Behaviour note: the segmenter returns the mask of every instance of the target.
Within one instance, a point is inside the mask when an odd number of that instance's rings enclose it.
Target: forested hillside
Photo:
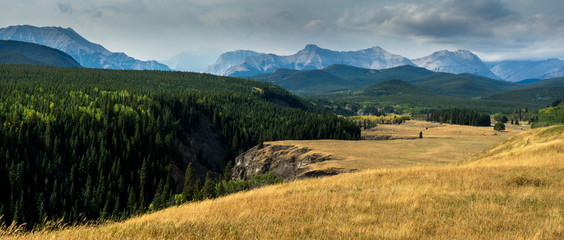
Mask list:
[[[15,41],[0,40],[0,63],[21,64],[43,65],[48,66],[71,67],[80,67],[82,66],[70,56],[60,50],[37,44],[25,42]]]
[[[0,209],[1,221],[9,225],[12,221],[26,224],[30,228],[47,220],[63,218],[66,223],[80,220],[118,218],[147,211],[152,202],[162,207],[172,203],[174,195],[180,191],[179,178],[171,173],[173,168],[185,169],[189,161],[197,163],[212,171],[218,171],[239,153],[264,140],[333,138],[338,139],[359,139],[360,131],[355,124],[345,119],[318,111],[309,103],[274,85],[247,80],[192,73],[148,71],[123,71],[11,65],[0,65]],[[221,147],[227,149],[220,163],[206,163],[202,152],[217,150],[193,147],[198,144],[191,136],[207,125],[201,123],[209,123],[212,133],[219,136]],[[186,159],[186,150],[198,151],[193,159]]]
[[[564,98],[555,100],[552,105],[553,106],[543,109],[539,110],[536,116],[532,120],[532,127],[535,128],[544,127],[554,125],[560,125],[564,124]]]

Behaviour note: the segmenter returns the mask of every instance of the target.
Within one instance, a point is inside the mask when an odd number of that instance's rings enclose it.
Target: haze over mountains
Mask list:
[[[217,75],[241,77],[273,72],[278,69],[304,70],[323,69],[335,64],[339,64],[377,70],[386,69],[403,65],[419,66],[435,72],[441,72],[457,74],[468,73],[493,79],[517,82],[525,80],[529,82],[552,78],[564,77],[564,61],[559,59],[506,61],[485,64],[478,56],[467,50],[448,51],[444,50],[433,53],[427,56],[411,60],[402,56],[388,52],[379,46],[356,51],[337,51],[321,48],[313,44],[309,44],[303,49],[292,55],[284,56],[273,54],[261,53],[249,50],[240,50],[223,53],[212,65],[205,67],[205,61],[186,53],[182,53],[168,60],[164,61],[167,65],[154,61],[141,61],[128,56],[124,53],[111,52],[102,46],[91,42],[81,36],[70,28],[52,27],[37,27],[26,25],[5,27],[0,29],[0,40],[11,40],[34,43],[57,49],[66,53],[76,60],[81,66],[89,68],[147,70],[159,70],[200,71]]]
[[[128,56],[124,53],[111,52],[102,46],[91,42],[87,40],[70,28],[52,27],[37,27],[25,25],[19,26],[12,26],[0,29],[0,40],[11,40],[34,43],[54,48],[63,51],[72,57],[84,67],[91,68],[116,69],[153,70],[169,70],[169,67],[155,61],[141,61]]]
[[[527,79],[533,79],[537,80],[564,76],[564,61],[556,59],[550,59],[542,61],[502,61],[493,65],[491,69],[475,54],[467,50],[448,51],[444,50],[436,52],[424,57],[411,60],[407,58],[388,52],[380,47],[375,47],[357,51],[347,51],[343,52],[326,49],[310,44],[295,54],[287,56],[282,56],[274,54],[261,54],[247,50],[239,50],[222,54],[215,63],[209,66],[204,72],[219,75],[240,77],[272,72],[278,69],[305,70],[322,69],[334,64],[340,64],[372,69],[385,69],[405,65],[419,66],[435,72],[441,72],[457,74],[468,73],[494,79],[515,82]]]
[[[263,73],[269,73],[281,68],[287,69],[302,70],[322,69],[334,64],[340,64],[373,69],[384,69],[404,65],[414,65],[410,60],[404,57],[390,53],[379,47],[375,47],[367,49],[356,51],[339,52],[321,48],[311,43],[295,54],[287,56],[281,56],[273,54],[267,54],[248,56],[236,64],[231,66],[224,72],[220,75],[233,76],[248,76]],[[229,65],[224,62],[236,62],[236,59],[221,59],[224,61],[214,64],[224,66]],[[210,68],[215,68],[213,64]]]
[[[534,61],[503,61],[499,63],[492,68],[492,72],[504,80],[515,82],[524,80],[529,79],[544,79],[560,77],[564,76],[564,61],[557,59],[546,59],[548,60]]]
[[[435,72],[442,72],[458,74],[461,73],[468,73],[495,79],[499,79],[499,77],[492,73],[481,60],[481,59],[471,52],[467,50],[459,50],[452,52],[446,50],[442,50],[425,57],[412,60],[417,66],[425,68]]]

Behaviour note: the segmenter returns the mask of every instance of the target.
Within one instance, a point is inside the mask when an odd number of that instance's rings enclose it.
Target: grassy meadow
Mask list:
[[[564,239],[564,127],[560,126],[531,130],[523,133],[509,132],[496,135],[483,128],[451,126],[437,126],[427,129],[423,139],[384,141],[374,156],[393,149],[418,147],[417,142],[432,142],[438,148],[422,155],[428,157],[429,164],[406,164],[402,167],[392,167],[387,163],[381,165],[364,163],[368,170],[322,178],[308,179],[261,188],[216,199],[182,205],[119,222],[109,222],[96,225],[74,226],[56,230],[46,230],[29,233],[11,234],[3,231],[3,238],[12,239],[368,239]],[[453,159],[441,156],[441,149],[451,149],[454,153],[458,145],[460,151],[469,151]],[[413,151],[413,156],[417,156],[417,150],[398,151],[397,156]],[[456,138],[456,131],[466,135],[465,140]],[[458,141],[455,145],[449,146],[444,144]],[[399,146],[394,146],[393,141],[400,141]],[[362,145],[357,151],[368,147]],[[479,154],[463,156],[472,152]],[[470,145],[481,143],[479,147]],[[443,160],[435,160],[434,155]]]
[[[392,124],[380,124],[374,128],[364,130],[361,136],[365,139],[390,139],[386,141],[374,141],[370,140],[352,141],[328,140],[285,141],[265,142],[265,144],[293,145],[299,148],[306,148],[311,150],[307,154],[331,155],[334,160],[326,161],[307,165],[309,170],[340,169],[344,171],[350,170],[354,171],[359,170],[415,166],[433,166],[460,162],[467,159],[489,147],[493,146],[512,136],[524,132],[525,126],[517,128],[509,128],[502,132],[495,132],[492,127],[478,127],[444,124],[419,121],[408,121],[402,125]],[[419,132],[423,132],[423,138],[419,139]]]

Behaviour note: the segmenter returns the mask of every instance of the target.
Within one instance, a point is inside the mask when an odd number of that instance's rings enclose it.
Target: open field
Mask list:
[[[312,149],[308,154],[331,155],[335,160],[316,163],[308,165],[310,170],[321,170],[333,168],[354,170],[414,166],[427,166],[459,162],[469,158],[487,148],[493,146],[509,137],[524,132],[520,128],[516,129],[512,128],[502,132],[495,132],[492,127],[479,127],[443,124],[419,121],[409,121],[400,125],[379,124],[376,128],[369,129],[363,132],[363,137],[369,139],[393,139],[388,141],[375,141],[371,140],[353,141],[329,140],[295,141],[287,141],[265,142],[265,144],[288,145],[294,145],[300,148]],[[419,132],[423,132],[423,139],[419,139]]]
[[[245,239],[474,239],[564,239],[564,126],[531,130],[506,140],[493,137],[487,141],[502,142],[472,157],[465,158],[464,163],[435,166],[417,166],[398,168],[375,169],[329,177],[301,180],[240,193],[221,198],[174,207],[121,222],[90,226],[77,226],[55,231],[44,231],[13,237],[17,239]]]

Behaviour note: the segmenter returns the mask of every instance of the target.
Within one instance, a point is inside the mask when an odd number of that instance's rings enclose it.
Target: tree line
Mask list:
[[[431,121],[445,123],[462,125],[481,126],[491,126],[491,120],[489,114],[481,113],[475,110],[467,109],[463,109],[453,108],[451,109],[441,110],[430,113],[426,116],[426,121]]]

